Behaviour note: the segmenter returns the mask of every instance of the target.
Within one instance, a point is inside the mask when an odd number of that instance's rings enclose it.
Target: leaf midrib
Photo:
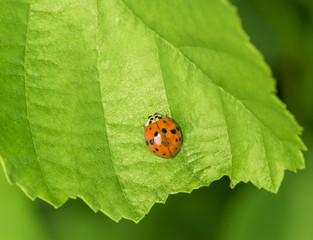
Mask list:
[[[136,216],[134,209],[127,196],[125,192],[118,174],[116,170],[115,164],[113,158],[111,150],[110,142],[107,127],[107,123],[105,113],[105,108],[103,100],[102,87],[100,69],[100,64],[99,57],[100,53],[99,48],[99,30],[100,26],[99,19],[99,0],[96,0],[96,21],[97,25],[96,32],[96,38],[97,62],[97,72],[98,76],[97,78],[99,86],[101,100],[101,104],[103,112],[104,124],[108,144],[109,154],[108,158],[109,158],[112,164],[112,167],[116,177],[119,186],[126,203],[129,207],[132,212],[133,216]]]
[[[37,150],[36,144],[34,140],[34,138],[31,121],[30,120],[28,105],[27,76],[27,50],[28,42],[29,30],[29,26],[31,11],[32,1],[29,2],[29,7],[28,11],[26,28],[25,39],[24,59],[23,60],[24,73],[23,76],[24,78],[25,98],[26,116],[29,127],[33,148],[36,156],[36,160],[40,169],[40,172],[42,176],[45,185],[47,189],[49,195],[52,200],[51,192],[49,186],[47,182],[46,177],[41,164]],[[47,200],[47,201],[52,203],[55,207],[55,203],[50,202],[52,201]]]

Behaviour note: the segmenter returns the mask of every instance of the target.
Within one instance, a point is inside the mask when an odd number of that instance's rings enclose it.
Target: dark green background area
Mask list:
[[[15,186],[10,186],[0,171],[0,187],[1,191],[0,206],[0,239],[42,240],[95,239],[236,239],[244,240],[271,239],[298,240],[313,239],[313,97],[313,2],[309,0],[277,0],[273,1],[255,0],[232,0],[238,9],[245,30],[249,35],[253,43],[264,55],[267,62],[272,68],[274,76],[277,80],[278,95],[287,104],[288,108],[296,117],[305,130],[303,138],[309,150],[304,153],[306,161],[306,169],[296,173],[286,172],[284,180],[278,194],[269,193],[263,190],[258,190],[250,184],[239,184],[233,191],[229,187],[229,179],[225,177],[211,186],[195,190],[190,194],[181,194],[170,196],[165,205],[161,204],[156,204],[145,218],[137,225],[131,221],[123,220],[117,224],[101,213],[94,214],[81,200],[70,200],[58,210],[39,200],[32,202]]]

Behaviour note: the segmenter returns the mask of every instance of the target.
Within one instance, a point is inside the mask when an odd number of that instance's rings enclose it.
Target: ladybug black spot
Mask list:
[[[163,157],[164,156],[167,154],[163,153]]]
[[[162,128],[162,132],[165,133],[167,133],[167,129],[166,128]]]
[[[176,137],[175,141],[178,142],[178,139]]]
[[[165,119],[164,121],[163,119],[163,123],[166,123]]]
[[[174,149],[177,150],[177,148]]]
[[[179,141],[181,141],[181,138],[179,138]]]
[[[146,141],[146,145],[149,145],[149,143],[150,142]]]
[[[176,130],[174,129],[172,129],[171,132],[172,134],[176,134]]]
[[[156,131],[154,134],[155,137],[157,137],[159,133]]]
[[[151,130],[151,127],[148,129]]]
[[[152,139],[149,141],[152,146],[154,144],[154,140]]]
[[[152,152],[155,153],[155,151]]]
[[[157,147],[155,150],[158,151],[159,151]]]

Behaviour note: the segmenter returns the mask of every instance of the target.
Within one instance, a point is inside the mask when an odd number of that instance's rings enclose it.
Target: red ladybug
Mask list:
[[[180,128],[176,122],[172,119],[166,116],[156,113],[148,117],[148,120],[145,126],[144,134],[147,145],[150,151],[151,151],[156,155],[163,158],[173,158],[179,151],[181,147],[182,141],[182,134]]]

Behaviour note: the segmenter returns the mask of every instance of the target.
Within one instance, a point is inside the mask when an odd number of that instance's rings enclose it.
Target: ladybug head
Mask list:
[[[145,126],[149,126],[148,125],[156,122],[161,119],[165,117],[166,116],[158,113],[156,113],[154,114],[149,116],[147,121],[145,125]]]

